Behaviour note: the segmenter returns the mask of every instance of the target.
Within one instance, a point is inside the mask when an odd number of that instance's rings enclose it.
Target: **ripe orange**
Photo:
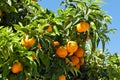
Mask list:
[[[64,46],[60,46],[60,47],[56,49],[56,53],[58,57],[63,58],[65,58],[66,57],[68,53],[65,47]]]
[[[77,43],[74,41],[69,41],[66,46],[68,52],[73,53],[76,51],[77,51],[78,47]]]
[[[81,57],[80,60],[80,65],[83,65],[84,63],[84,57]]]
[[[78,69],[80,69],[80,64],[78,63],[75,67]]]
[[[53,29],[52,26],[48,26],[47,31],[48,32],[52,32]]]
[[[0,8],[0,18],[2,16],[2,12]]]
[[[52,47],[53,45],[55,47],[60,45],[61,44],[57,41],[53,41],[52,43]]]
[[[21,41],[22,46],[24,46],[28,48],[31,48],[35,42],[35,38],[33,37],[29,39],[29,35],[27,35],[23,37]],[[41,48],[40,42],[39,44],[38,42],[37,48]]]
[[[71,57],[72,63],[73,67],[74,66],[78,64],[79,62],[79,58],[77,56],[73,56]]]
[[[80,22],[80,23],[76,25],[76,28],[78,32],[84,32],[88,30],[90,26],[88,22],[84,21]]]
[[[62,73],[61,77],[60,75],[58,80],[66,80],[65,74],[64,76]]]
[[[22,71],[22,64],[19,62],[15,62],[14,64],[13,62],[12,68],[13,69],[11,69],[14,74],[17,74]]]
[[[41,48],[40,42],[39,44],[38,42],[37,48]]]
[[[35,38],[34,37],[29,39],[25,42],[29,45],[27,47],[31,48],[35,41]]]
[[[82,48],[78,48],[78,49],[74,54],[78,57],[82,57],[84,53],[84,50]]]

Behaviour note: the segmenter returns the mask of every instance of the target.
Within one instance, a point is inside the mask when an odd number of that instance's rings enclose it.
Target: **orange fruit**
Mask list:
[[[78,48],[78,49],[74,54],[78,57],[82,57],[84,53],[84,50],[82,48]]]
[[[78,32],[84,32],[88,30],[90,26],[88,22],[84,21],[80,22],[80,23],[76,25],[76,28]]]
[[[24,36],[21,41],[22,46],[27,46],[26,41]]]
[[[80,64],[78,63],[75,67],[78,69],[80,69]]]
[[[56,53],[58,57],[63,58],[65,58],[66,57],[68,53],[65,47],[64,46],[60,46],[60,47],[56,49]]]
[[[0,8],[0,18],[2,16],[2,12]]]
[[[71,57],[72,63],[73,67],[74,66],[78,64],[79,62],[79,58],[77,56],[73,56]]]
[[[48,26],[47,31],[48,32],[52,32],[53,29],[52,26]]]
[[[31,48],[35,42],[35,38],[33,37],[29,39],[29,35],[27,35],[23,37],[21,41],[22,46],[24,46],[28,48]],[[41,48],[40,42],[39,44],[38,42],[37,48]]]
[[[39,44],[38,42],[37,48],[41,48],[40,42]]]
[[[69,41],[66,46],[68,52],[73,53],[76,51],[77,51],[78,47],[77,42],[73,41]]]
[[[58,80],[66,80],[65,74],[64,76],[62,73],[61,77],[60,75]]]
[[[52,43],[52,47],[53,45],[55,47],[60,45],[61,44],[57,41],[53,41]]]
[[[29,45],[27,47],[31,48],[35,41],[35,38],[34,37],[29,39],[25,42]]]
[[[14,74],[17,74],[22,71],[22,64],[19,62],[15,62],[14,64],[13,62],[12,68],[13,69],[11,69]]]
[[[80,60],[80,65],[83,65],[84,63],[84,57],[81,57]]]

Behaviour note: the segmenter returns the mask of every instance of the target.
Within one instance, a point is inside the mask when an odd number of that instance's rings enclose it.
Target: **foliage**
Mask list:
[[[67,80],[75,80],[79,79],[84,80],[116,80],[120,79],[120,57],[116,54],[111,54],[107,51],[105,51],[105,43],[109,41],[110,40],[107,34],[114,32],[114,29],[109,29],[107,24],[112,22],[111,21],[111,17],[107,14],[106,15],[105,11],[100,8],[101,0],[65,0],[60,4],[65,6],[65,9],[58,9],[58,15],[53,12],[47,9],[43,8],[34,1],[32,0],[0,0],[0,9],[2,14],[0,17],[0,72],[0,79],[5,80],[26,80],[27,78],[30,80],[58,80],[59,76],[63,74],[65,75]],[[67,55],[65,58],[61,58],[57,55],[56,54],[56,49],[61,46],[66,46],[66,44],[70,41],[74,41],[77,43],[78,47],[81,47],[84,51],[84,55],[85,63],[79,67],[81,68],[79,69],[69,63],[67,65],[65,61],[67,59],[71,61],[71,56]],[[31,48],[26,47],[21,44],[21,40],[27,35],[29,35],[29,39],[34,37],[35,41]],[[86,21],[90,26],[90,27],[87,31],[83,32],[77,32],[76,27],[76,25],[83,21]],[[14,62],[20,62],[22,65],[23,69],[20,73],[16,74],[12,73],[11,69]],[[57,41],[60,43],[56,46],[52,46],[53,41]],[[100,50],[99,51],[98,47],[101,42],[102,44],[102,49]],[[89,41],[86,41],[87,36],[88,34],[90,38]],[[48,29],[51,25],[52,29],[49,33]],[[39,42],[40,44],[40,48],[36,47]]]

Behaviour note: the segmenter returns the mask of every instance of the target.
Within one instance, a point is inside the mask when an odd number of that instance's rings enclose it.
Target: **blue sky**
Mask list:
[[[117,29],[115,33],[116,34],[109,34],[110,39],[111,39],[109,43],[107,43],[106,48],[110,50],[107,50],[112,53],[116,53],[120,54],[120,8],[119,10],[120,6],[120,0],[102,0],[107,3],[105,4],[101,7],[107,14],[109,14],[112,18],[112,24],[107,25],[110,27],[108,28],[113,28]],[[38,3],[44,8],[48,8],[48,9],[53,11],[56,12],[57,12],[57,8],[62,8],[64,7],[60,6],[60,2],[63,0],[43,0]]]

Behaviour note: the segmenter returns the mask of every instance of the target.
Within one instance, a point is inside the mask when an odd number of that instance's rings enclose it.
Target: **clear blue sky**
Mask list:
[[[116,34],[109,34],[109,36],[111,40],[106,46],[107,49],[109,49],[109,52],[113,53],[117,53],[120,54],[120,8],[119,10],[120,6],[120,0],[102,0],[107,3],[103,5],[102,8],[102,9],[106,11],[106,13],[110,15],[112,18],[112,24],[109,25],[109,28],[115,28],[118,30],[114,33]],[[60,2],[63,0],[43,0],[38,3],[44,8],[48,8],[48,9],[53,11],[56,12],[57,12],[57,8],[63,8],[60,6]]]

